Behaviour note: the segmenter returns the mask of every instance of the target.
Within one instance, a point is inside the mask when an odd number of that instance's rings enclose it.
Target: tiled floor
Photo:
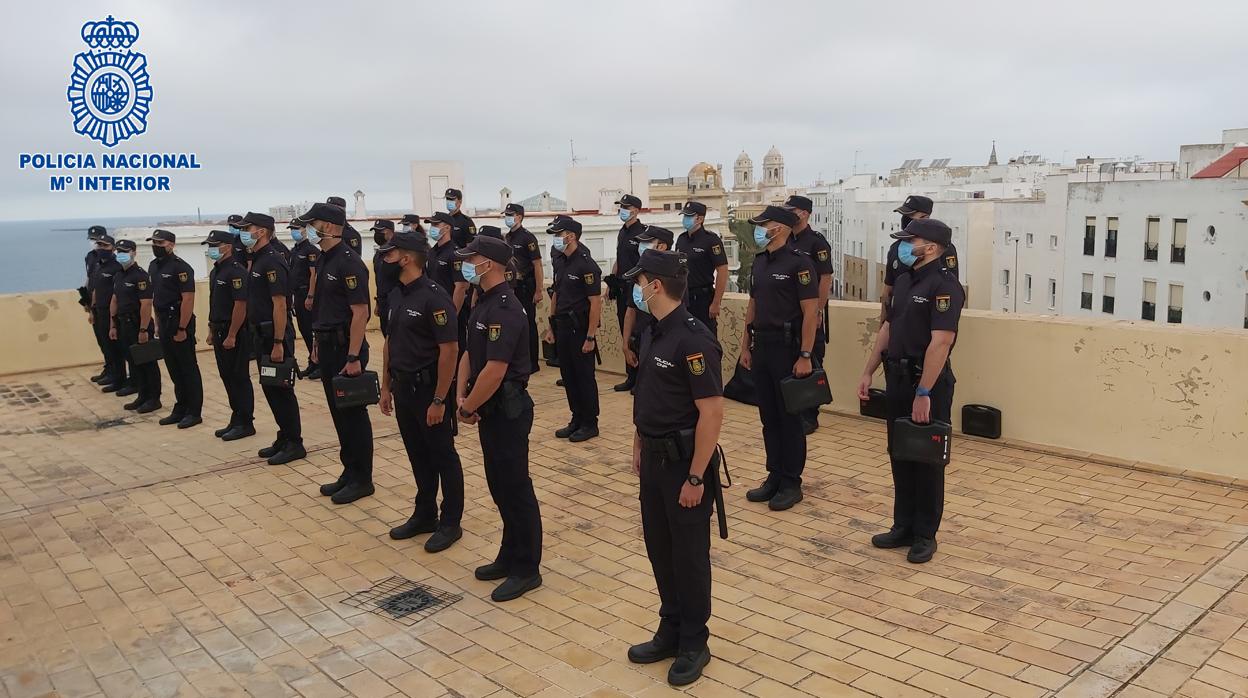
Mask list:
[[[532,393],[539,404],[531,461],[545,526],[544,588],[513,603],[494,605],[471,569],[493,557],[499,521],[485,488],[474,428],[460,436],[469,493],[464,540],[444,554],[426,555],[417,540],[394,542],[384,534],[409,514],[414,487],[393,421],[373,412],[378,494],[341,508],[316,495],[316,485],[337,474],[336,447],[319,386],[300,384],[309,460],[281,467],[259,464],[253,453],[272,437],[271,421],[259,399],[259,437],[223,445],[210,434],[224,419],[223,393],[210,375],[205,425],[184,433],[120,410],[122,400],[95,392],[84,368],[2,379],[0,407],[0,695],[146,695],[665,696],[665,666],[633,667],[624,657],[627,645],[647,638],[656,621],[654,588],[640,536],[635,482],[628,469],[630,402],[603,379],[604,436],[584,445],[548,436],[567,416],[551,370],[536,375]],[[690,695],[1064,696],[1248,696],[1248,491],[960,439],[948,475],[948,502],[938,558],[923,567],[908,565],[901,551],[875,551],[866,540],[890,520],[890,482],[879,423],[827,416],[811,442],[806,501],[779,515],[744,501],[744,486],[760,479],[761,450],[755,409],[731,403],[723,439],[738,486],[728,491],[731,540],[714,540],[713,662]],[[413,627],[341,603],[344,598],[396,574],[464,597]]]

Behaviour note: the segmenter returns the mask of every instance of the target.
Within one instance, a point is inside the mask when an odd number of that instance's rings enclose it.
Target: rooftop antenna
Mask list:
[[[569,139],[570,150],[571,156],[571,166],[575,167],[578,163],[584,160],[576,157],[574,147],[574,143],[573,139]]]
[[[640,151],[634,150],[630,150],[629,157],[629,193],[633,195],[633,180],[634,176],[633,172],[634,168],[633,167],[636,160],[636,156],[640,154]]]
[[[854,153],[852,173],[853,175],[857,175],[858,163],[858,157],[861,151],[859,150],[855,150]]]

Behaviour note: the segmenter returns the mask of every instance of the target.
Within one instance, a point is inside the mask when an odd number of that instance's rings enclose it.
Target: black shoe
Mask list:
[[[163,426],[165,425],[178,424],[185,416],[176,412],[161,418],[158,422],[158,424]]]
[[[914,541],[912,534],[907,530],[903,528],[893,527],[888,532],[875,535],[871,538],[871,542],[874,547],[884,549],[891,549],[910,546]]]
[[[103,382],[108,376],[107,370],[89,378],[91,382],[99,384]]]
[[[675,686],[683,686],[693,683],[701,677],[703,670],[712,658],[708,648],[704,647],[699,650],[683,652],[678,655],[669,670],[667,679],[669,684]]]
[[[267,459],[268,465],[280,465],[288,463],[295,460],[306,458],[306,451],[302,443],[287,443],[285,447],[280,451]]]
[[[155,399],[153,399],[145,402],[137,407],[135,411],[140,414],[147,414],[161,409],[162,405],[160,401]]]
[[[331,483],[324,484],[320,486],[319,491],[322,496],[331,496],[345,487],[347,483],[344,478],[340,477],[339,479]]]
[[[317,367],[311,368],[305,373],[305,378],[313,380],[317,380],[321,379],[322,375],[321,369],[318,365]]]
[[[214,431],[214,437],[220,438],[233,429],[235,425],[231,424]]]
[[[419,521],[415,519],[410,519],[404,523],[391,529],[388,535],[395,540],[401,540],[408,539],[417,535],[427,533],[432,533],[437,530],[437,519],[423,521]],[[342,487],[338,487],[335,492],[342,489]],[[324,487],[321,492],[324,493]]]
[[[107,384],[102,384],[102,392],[107,393],[116,393],[122,388],[122,384],[112,383]]]
[[[630,662],[638,664],[649,664],[678,656],[678,646],[676,642],[662,642],[657,639],[653,639],[648,642],[632,646],[628,649],[627,656]]]
[[[779,489],[779,483],[769,478],[758,487],[747,491],[746,496],[748,502],[765,502],[771,500],[777,493]]]
[[[805,435],[808,436],[814,433],[818,429],[818,425],[817,421],[807,420],[803,420],[803,430]]]
[[[138,390],[137,387],[131,385],[129,386],[124,386],[115,391],[115,394],[119,397],[123,397],[132,395],[137,394]]]
[[[568,425],[555,431],[555,436],[558,438],[564,439],[568,438],[579,429],[579,425],[570,422]]]
[[[375,491],[375,486],[371,483],[349,483],[331,496],[331,502],[335,504],[347,504],[358,500],[364,497],[373,495]]]
[[[633,379],[629,379],[612,387],[614,392],[624,392],[631,391],[634,385]]]
[[[567,439],[573,443],[583,442],[599,436],[599,430],[597,426],[587,426],[576,429]]]
[[[907,561],[912,563],[919,564],[929,561],[933,556],[937,549],[937,544],[934,539],[924,538],[916,536],[907,555]]]
[[[434,532],[432,536],[426,540],[424,547],[425,551],[429,553],[435,553],[443,551],[449,548],[456,542],[462,538],[462,529],[458,526],[451,528],[441,528]]]
[[[186,429],[202,423],[202,418],[197,415],[186,415],[177,424],[177,429]]]
[[[500,562],[496,561],[486,565],[480,566],[475,569],[474,574],[475,578],[481,581],[493,581],[507,578],[508,574],[508,566]]]
[[[562,379],[561,378],[556,380],[556,386],[559,387],[564,387],[564,383]]]
[[[803,495],[800,486],[782,488],[768,501],[768,507],[773,511],[783,511],[791,508],[798,503],[802,501]]]
[[[237,425],[221,436],[223,441],[232,441],[256,435],[255,427],[249,424],[247,425]]]
[[[541,586],[542,578],[540,574],[535,574],[529,577],[508,576],[492,593],[490,598],[496,602],[503,602],[516,599],[528,592]]]
[[[137,410],[137,408],[143,404],[143,401],[140,399],[136,399],[123,405],[123,409],[130,411]]]
[[[257,453],[260,458],[269,458],[282,451],[285,446],[285,441],[278,439],[271,446],[259,449]]]

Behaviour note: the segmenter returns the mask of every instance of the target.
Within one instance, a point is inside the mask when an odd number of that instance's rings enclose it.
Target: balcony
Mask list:
[[[1144,261],[1158,261],[1158,255],[1159,245],[1156,243],[1145,243],[1144,256]]]
[[[1085,237],[1083,244],[1083,256],[1094,256],[1095,252],[1095,242],[1094,238]]]
[[[1180,307],[1168,306],[1168,314],[1167,319],[1169,324],[1181,324],[1183,309]]]
[[[1155,319],[1156,304],[1148,301],[1142,301],[1141,320],[1154,321]]]
[[[1093,306],[1093,294],[1090,292],[1081,292],[1081,309],[1091,310]]]
[[[1105,245],[1105,258],[1116,258],[1117,240],[1116,239],[1107,239]]]
[[[1171,247],[1171,255],[1170,259],[1171,263],[1176,263],[1181,264],[1185,263],[1185,255],[1186,247]]]
[[[1114,310],[1114,296],[1102,296],[1102,312],[1104,313],[1113,314]]]

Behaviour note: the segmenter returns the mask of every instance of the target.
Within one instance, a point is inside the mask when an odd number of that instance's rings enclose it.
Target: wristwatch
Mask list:
[[[462,406],[458,408],[458,413],[461,418],[469,418],[475,413],[467,412]]]
[[[436,396],[432,398],[432,403],[435,405],[442,406],[445,402],[443,398]]]
[[[916,388],[916,397],[930,397],[931,393],[929,389],[920,386]]]
[[[595,342],[596,344],[596,336],[586,336],[585,341],[591,342]]]
[[[359,355],[354,355],[348,354],[346,357],[346,362],[349,363],[359,361]]]
[[[703,484],[704,480],[699,476],[692,474],[687,476],[687,480],[691,485],[695,486],[699,486]]]
[[[812,353],[809,351],[799,351],[799,357],[801,358],[808,359],[812,358]]]
[[[183,326],[177,328],[179,332],[183,332],[187,331],[187,327]]]

